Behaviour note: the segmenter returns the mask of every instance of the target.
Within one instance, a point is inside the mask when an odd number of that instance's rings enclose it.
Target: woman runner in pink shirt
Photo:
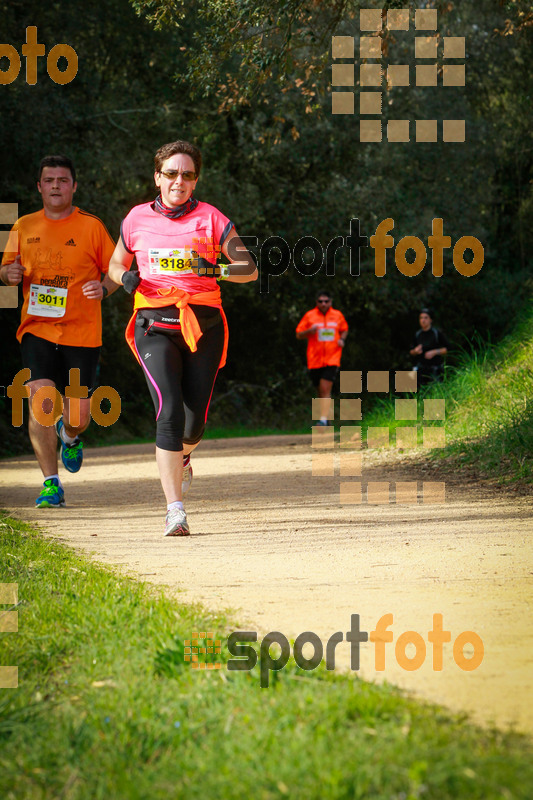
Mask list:
[[[232,222],[216,208],[193,197],[201,166],[201,153],[195,146],[183,140],[162,146],[156,153],[154,180],[161,193],[153,202],[134,207],[122,222],[120,238],[110,263],[109,276],[134,296],[134,313],[126,331],[127,341],[143,369],[156,411],[156,459],[167,504],[164,536],[188,535],[190,531],[182,500],[192,481],[190,454],[199,443],[204,431],[208,408],[218,370],[225,363],[228,335],[217,279],[240,283],[256,280],[258,275],[255,263],[238,236]],[[231,264],[219,267],[216,262],[221,253]],[[139,273],[129,271],[135,256]]]

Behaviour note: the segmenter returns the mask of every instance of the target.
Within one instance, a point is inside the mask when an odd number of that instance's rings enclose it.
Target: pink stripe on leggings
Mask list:
[[[207,421],[207,418],[211,400],[214,389],[214,386],[216,382],[216,379],[218,375],[219,368],[218,368],[216,373],[214,379],[211,392],[209,398],[206,409],[204,421],[204,425]]]
[[[139,352],[135,340],[134,344],[137,355],[141,364],[156,392],[159,400],[159,408],[156,417],[157,422],[162,409],[162,396],[159,388],[156,383],[154,379],[148,370]]]

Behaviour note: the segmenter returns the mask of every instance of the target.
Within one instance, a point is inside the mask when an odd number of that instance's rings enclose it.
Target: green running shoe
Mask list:
[[[56,478],[44,480],[43,489],[40,495],[36,500],[36,506],[40,508],[61,507],[65,507],[64,491]]]
[[[66,444],[61,437],[61,431],[64,426],[63,420],[61,418],[56,424],[56,430],[61,446],[61,459],[64,466],[69,472],[74,473],[78,472],[82,466],[83,458],[83,445],[78,436],[73,444]]]

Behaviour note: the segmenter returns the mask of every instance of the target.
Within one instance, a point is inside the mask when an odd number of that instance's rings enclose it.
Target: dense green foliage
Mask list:
[[[466,465],[480,476],[497,478],[502,482],[533,483],[533,309],[530,305],[521,316],[512,332],[497,345],[489,345],[478,342],[468,351],[463,352],[457,368],[448,369],[445,381],[426,388],[419,398],[420,411],[425,399],[444,398],[446,402],[445,408],[446,448],[432,450],[432,458],[444,461],[447,468],[457,470]],[[393,443],[397,427],[410,423],[395,421],[395,399],[392,395],[375,404],[371,412],[365,416],[365,426],[388,426]]]
[[[227,633],[240,627],[167,597],[77,556],[56,541],[49,541],[25,525],[5,518],[0,521],[0,582],[18,582],[19,632],[1,635],[0,663],[19,667],[19,689],[0,690],[0,795],[7,800],[40,800],[44,798],[137,800],[199,796],[219,798],[257,797],[263,800],[291,796],[313,800],[420,798],[470,800],[528,800],[533,774],[531,744],[526,737],[476,728],[437,707],[414,703],[389,686],[380,687],[322,669],[305,672],[289,664],[265,690],[259,687],[258,665],[252,672],[207,671],[195,671],[182,659],[183,643],[195,629],[212,629],[224,644]]]
[[[0,199],[18,203],[21,214],[39,208],[34,172],[43,153],[64,152],[72,156],[79,170],[78,205],[101,216],[116,238],[121,219],[131,206],[153,197],[152,156],[161,143],[183,137],[201,145],[205,166],[196,194],[230,215],[242,236],[256,236],[260,245],[271,235],[283,236],[292,248],[303,235],[315,236],[324,246],[336,236],[348,236],[350,219],[359,218],[363,235],[370,236],[383,218],[394,218],[394,241],[411,234],[427,242],[433,218],[441,217],[453,244],[462,235],[477,236],[485,247],[485,265],[474,278],[461,277],[453,268],[450,250],[446,252],[443,278],[433,278],[429,264],[415,279],[398,273],[390,249],[386,277],[374,276],[372,250],[361,249],[361,275],[350,274],[347,248],[338,251],[334,276],[299,274],[293,264],[270,284],[222,287],[231,333],[229,363],[219,377],[212,410],[216,424],[293,426],[305,419],[310,390],[305,372],[304,344],[295,341],[294,327],[322,285],[334,291],[336,304],[352,326],[342,364],[349,369],[407,368],[410,364],[408,352],[420,305],[431,305],[457,351],[476,335],[496,341],[507,332],[531,284],[527,282],[532,209],[531,72],[529,68],[532,22],[528,2],[469,0],[430,3],[439,10],[439,33],[466,37],[466,87],[398,87],[384,92],[384,118],[466,118],[466,143],[359,143],[358,116],[331,115],[331,35],[350,35],[358,38],[359,2],[232,0],[120,0],[43,4],[30,0],[23,4],[0,1],[4,40],[21,49],[27,25],[35,25],[47,51],[58,42],[68,42],[79,54],[79,73],[71,83],[60,87],[47,76],[45,58],[39,59],[38,84],[27,86],[23,68],[16,82],[1,87]],[[150,404],[142,375],[122,340],[131,300],[121,291],[104,303],[105,336],[100,380],[117,388],[123,398],[122,439],[152,431]],[[387,33],[384,63],[408,63],[414,75],[413,24],[409,32]],[[20,367],[14,339],[18,313],[2,310],[3,331],[8,345],[1,381],[5,386]],[[12,452],[27,441],[3,419],[2,447]]]

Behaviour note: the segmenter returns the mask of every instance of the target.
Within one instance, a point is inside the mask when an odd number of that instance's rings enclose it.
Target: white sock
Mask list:
[[[324,416],[320,418],[321,423],[322,422],[327,422],[329,418]]]
[[[51,474],[53,475],[46,476],[44,477],[44,481],[51,479],[55,479],[57,480],[60,487],[63,488],[62,485],[62,483],[60,479],[58,474]]]
[[[184,506],[182,501],[175,501],[167,505],[167,511],[169,511],[175,508],[179,508],[180,510],[184,510]]]
[[[61,428],[60,435],[60,437],[65,444],[72,445],[76,441],[77,437],[72,438],[67,435],[66,433],[64,423]]]

